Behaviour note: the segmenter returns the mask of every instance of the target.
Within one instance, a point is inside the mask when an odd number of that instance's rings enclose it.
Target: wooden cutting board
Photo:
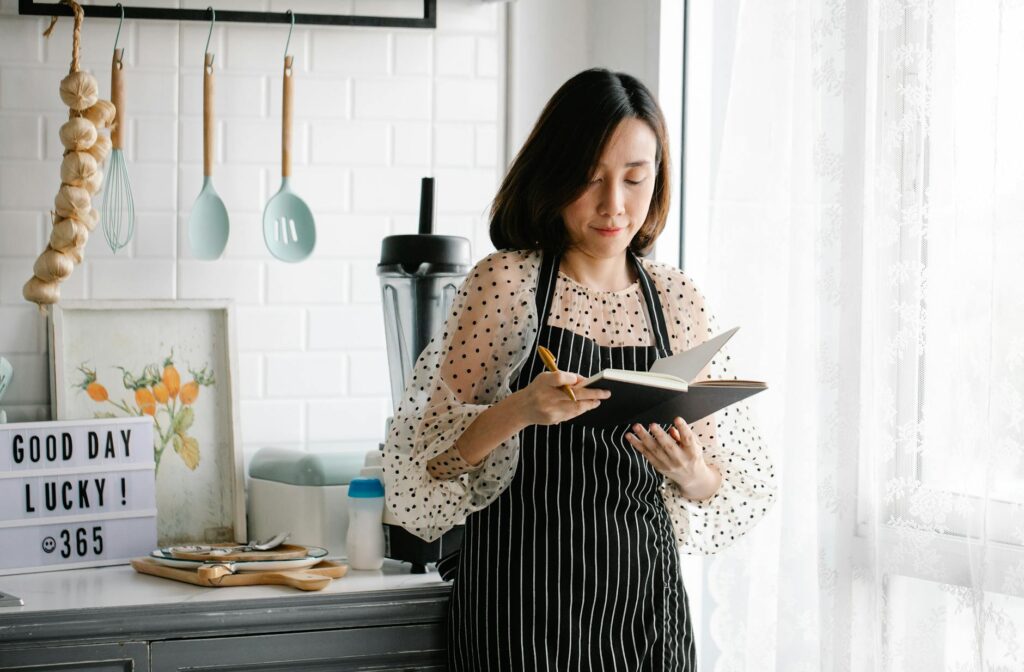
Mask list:
[[[221,587],[251,585],[288,585],[302,590],[311,591],[320,590],[327,586],[333,578],[341,578],[347,571],[347,565],[332,561],[323,561],[313,567],[301,570],[250,572],[218,575],[214,572],[206,572],[202,575],[196,570],[179,569],[163,565],[151,558],[143,557],[130,560],[133,568],[138,572],[175,580],[205,587]]]

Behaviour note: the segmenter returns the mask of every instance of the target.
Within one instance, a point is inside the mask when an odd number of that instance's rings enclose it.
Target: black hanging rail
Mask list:
[[[337,14],[294,14],[294,24],[333,26],[353,26],[399,28],[436,28],[436,0],[423,0],[423,17],[390,17]],[[206,9],[189,9],[138,7],[123,6],[124,18],[131,19],[211,21],[211,13]],[[216,17],[218,22],[275,23],[291,24],[291,15],[285,12],[264,12],[217,10]],[[26,15],[59,16],[73,16],[69,6],[57,3],[43,3],[32,0],[19,0],[19,14]],[[112,5],[90,5],[82,5],[86,17],[120,18],[122,9]]]

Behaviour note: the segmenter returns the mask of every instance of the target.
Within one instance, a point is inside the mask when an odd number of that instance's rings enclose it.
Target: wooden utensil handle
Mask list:
[[[203,140],[204,162],[204,176],[208,177],[212,175],[212,170],[214,150],[214,78],[213,63],[214,57],[212,53],[205,53],[203,101]]]
[[[197,573],[200,579],[207,581],[211,581],[215,582],[223,576],[234,573],[232,567],[224,564],[219,564],[215,565],[205,565],[197,567]]]
[[[115,49],[113,53],[111,73],[111,101],[115,108],[115,117],[111,132],[112,149],[121,149],[123,145],[123,140],[125,127],[124,88],[122,75],[123,67],[123,49]]]
[[[309,591],[316,590],[320,590],[328,585],[332,581],[331,577],[319,575],[304,571],[298,570],[291,571],[271,572],[260,573],[261,583],[265,583],[287,585],[300,589]]]
[[[303,570],[310,573],[333,578],[340,578],[346,575],[348,570],[348,566],[337,561],[324,560],[310,569]]]
[[[290,151],[292,119],[292,76],[293,56],[289,55],[284,58],[282,114],[282,177],[290,177],[291,161]]]

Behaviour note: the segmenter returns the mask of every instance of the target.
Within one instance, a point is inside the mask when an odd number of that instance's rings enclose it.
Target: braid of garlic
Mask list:
[[[65,151],[60,170],[61,182],[51,214],[52,228],[48,244],[34,264],[33,275],[23,287],[23,298],[39,305],[41,310],[60,299],[59,283],[69,277],[77,263],[81,263],[89,234],[96,226],[97,214],[91,203],[92,196],[100,191],[103,175],[100,165],[111,151],[111,139],[98,131],[111,127],[117,111],[111,102],[99,99],[97,81],[90,73],[79,70],[79,54],[81,27],[84,11],[74,0],[63,0],[63,4],[70,4],[75,14],[71,73],[60,82],[60,97],[70,109],[68,122],[61,126],[59,136]],[[53,27],[52,23],[44,34],[48,36]]]

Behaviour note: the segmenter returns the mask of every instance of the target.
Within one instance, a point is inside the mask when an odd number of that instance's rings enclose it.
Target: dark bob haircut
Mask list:
[[[668,143],[663,114],[648,88],[633,76],[604,69],[590,69],[577,74],[560,87],[545,107],[527,140],[515,158],[492,204],[491,211],[490,237],[495,249],[527,249],[559,254],[567,248],[569,241],[562,215],[563,210],[583,193],[606,145],[619,123],[628,118],[640,119],[648,124],[657,138],[655,185],[647,218],[630,243],[630,248],[638,254],[646,254],[665,226],[670,200]]]

